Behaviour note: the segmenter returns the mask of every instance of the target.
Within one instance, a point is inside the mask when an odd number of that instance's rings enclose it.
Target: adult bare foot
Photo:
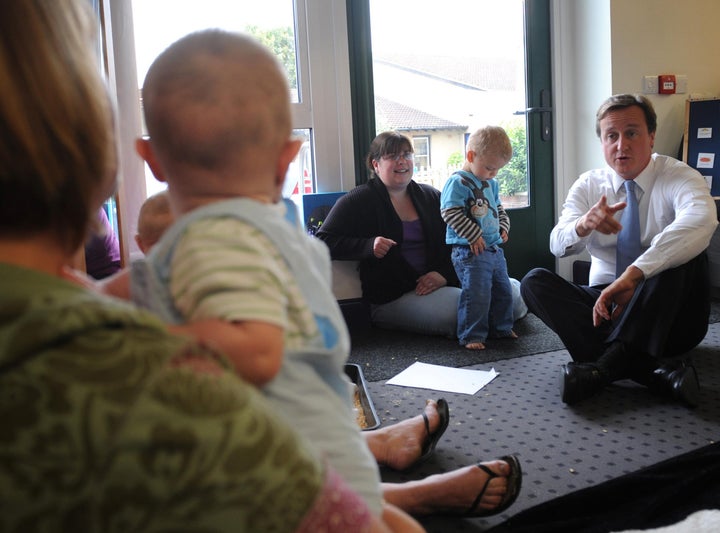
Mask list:
[[[404,470],[420,459],[429,436],[433,436],[441,428],[442,422],[437,401],[427,400],[423,413],[412,418],[404,420],[392,425],[371,431],[363,432],[369,447],[379,465],[388,467],[398,470]]]
[[[466,348],[472,350],[483,350],[485,349],[485,345],[483,343],[479,342],[473,342],[465,345]]]
[[[520,489],[522,476],[519,463],[513,456],[465,467],[445,473],[433,475],[423,479],[401,483],[383,483],[384,497],[389,502],[416,516],[438,514],[446,514],[472,516],[485,516],[498,513],[510,506],[515,501]]]

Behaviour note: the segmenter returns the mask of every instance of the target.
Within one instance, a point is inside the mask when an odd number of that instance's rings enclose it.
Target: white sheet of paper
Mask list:
[[[386,384],[428,389],[474,395],[498,375],[493,367],[490,371],[470,370],[416,362],[386,382]]]

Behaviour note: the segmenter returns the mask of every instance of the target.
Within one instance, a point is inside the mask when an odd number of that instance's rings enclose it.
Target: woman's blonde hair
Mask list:
[[[114,190],[116,162],[111,104],[100,71],[97,50],[97,26],[87,2],[82,0],[23,0],[0,2],[0,142],[0,237],[21,239],[42,234],[51,235],[66,251],[74,251],[82,244],[88,226],[101,203]]]

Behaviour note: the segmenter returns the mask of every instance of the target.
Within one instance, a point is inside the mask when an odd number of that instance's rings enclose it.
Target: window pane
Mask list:
[[[376,122],[378,133],[390,129],[402,131],[412,138],[426,138],[427,156],[416,157],[416,180],[432,184],[441,190],[449,174],[462,165],[466,136],[481,126],[492,124],[504,127],[511,139],[515,153],[513,159],[497,176],[505,208],[527,205],[526,116],[513,114],[526,108],[525,80],[524,17],[523,0],[448,0],[441,2],[430,0],[370,0]]]
[[[294,17],[293,0],[263,0],[263,2],[230,0],[133,0],[132,8],[138,80],[141,85],[151,62],[171,43],[189,33],[208,28],[217,28],[233,31],[240,31],[252,34],[274,51],[285,68],[291,88],[296,93],[297,85],[296,44]],[[295,101],[299,101],[295,93]]]
[[[413,136],[412,138],[414,153],[414,177],[415,181],[432,184],[432,175],[429,170],[431,167],[430,158],[429,137],[425,136]]]
[[[147,70],[154,59],[168,46],[178,39],[192,32],[209,28],[216,28],[249,33],[273,50],[285,68],[291,90],[291,100],[296,103],[300,101],[297,80],[297,59],[293,0],[266,0],[262,2],[230,0],[133,0],[132,7],[138,85],[142,86]],[[157,183],[146,165],[145,172],[148,195],[165,188],[165,184]],[[143,124],[143,133],[147,132]],[[309,180],[312,184],[312,173]]]
[[[283,188],[283,197],[292,198],[299,205],[301,195],[314,192],[313,168],[312,137],[310,129],[300,129],[293,132],[294,137],[303,141],[299,151],[296,157],[288,168]]]
[[[429,137],[423,136],[414,136],[412,138],[415,157],[415,162],[416,166],[421,167],[429,167]]]

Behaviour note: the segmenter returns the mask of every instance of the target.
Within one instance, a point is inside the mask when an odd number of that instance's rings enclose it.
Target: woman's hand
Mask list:
[[[397,244],[394,240],[379,236],[375,238],[373,246],[373,253],[376,258],[381,259],[388,253],[391,248]]]
[[[96,292],[102,292],[97,281],[82,271],[67,265],[63,267],[63,268],[60,274],[63,279],[89,290]]]
[[[126,268],[109,277],[102,280],[96,280],[88,275],[84,272],[73,268],[69,266],[64,266],[60,276],[66,280],[81,286],[96,293],[112,296],[130,301],[130,270]]]
[[[447,280],[442,275],[435,271],[431,271],[418,278],[416,286],[416,295],[427,295],[438,289],[447,285]]]

